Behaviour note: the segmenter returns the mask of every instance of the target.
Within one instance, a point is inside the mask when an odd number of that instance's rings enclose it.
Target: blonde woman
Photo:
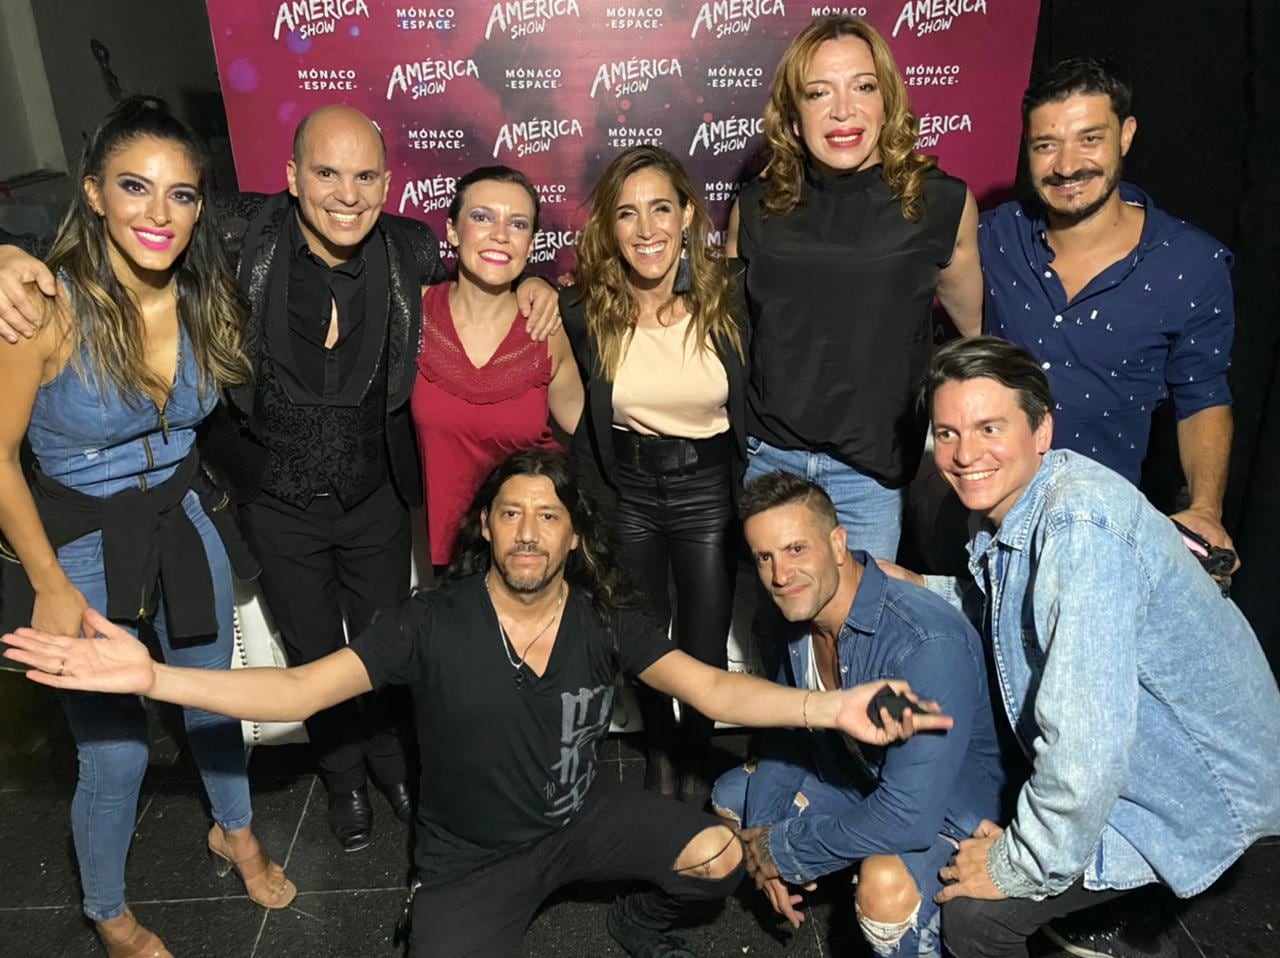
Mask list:
[[[902,489],[914,477],[923,448],[925,422],[914,407],[913,391],[932,353],[931,309],[935,293],[963,335],[980,332],[982,289],[977,250],[977,208],[964,183],[937,170],[936,160],[915,151],[918,122],[889,48],[879,33],[857,17],[831,16],[816,19],[791,42],[778,64],[764,118],[770,158],[763,177],[744,188],[731,218],[727,251],[744,261],[752,337],[747,394],[748,480],[779,469],[818,481],[830,495],[853,546],[890,559],[896,554],[901,525]]]
[[[705,246],[710,224],[704,204],[676,157],[660,147],[646,145],[625,150],[610,163],[591,192],[588,218],[579,241],[575,288],[562,294],[561,313],[587,388],[586,408],[574,444],[590,460],[616,498],[616,525],[631,568],[654,616],[664,625],[673,621],[667,583],[675,581],[675,636],[681,650],[723,669],[733,601],[735,525],[733,507],[745,463],[744,401],[746,337],[727,265]],[[640,688],[649,759],[645,787],[695,800],[706,798],[705,755],[712,721],[685,707],[677,729],[670,698]]]

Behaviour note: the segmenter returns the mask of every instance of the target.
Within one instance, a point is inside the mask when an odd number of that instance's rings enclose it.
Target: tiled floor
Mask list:
[[[177,958],[346,958],[396,958],[391,932],[400,909],[408,857],[408,834],[377,798],[375,840],[369,850],[344,855],[328,835],[323,790],[309,770],[303,747],[257,748],[252,761],[256,830],[270,850],[283,859],[300,892],[290,909],[270,913],[250,902],[234,878],[217,879],[202,848],[207,823],[199,780],[163,728],[157,727],[152,767],[144,789],[128,873],[130,899],[140,919],[163,936]],[[47,694],[11,673],[0,673],[0,954],[8,958],[87,958],[102,955],[90,927],[81,917],[67,818],[75,763],[60,712]],[[1175,933],[1182,958],[1277,958],[1280,954],[1280,839],[1256,846],[1205,895],[1181,906]],[[782,929],[754,894],[744,890],[704,923],[682,933],[701,956],[724,958],[867,956],[849,908],[847,878],[827,881],[812,898],[808,920],[797,933]],[[520,954],[528,958],[621,956],[603,926],[611,889],[574,888],[549,903],[530,927]],[[638,788],[643,765],[630,739],[621,736],[607,743],[605,772]],[[726,764],[745,748],[746,735],[720,734]]]

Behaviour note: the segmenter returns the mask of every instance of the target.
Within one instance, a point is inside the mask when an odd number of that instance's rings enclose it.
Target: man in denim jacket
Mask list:
[[[1068,450],[1051,450],[1053,401],[1041,367],[1029,354],[1002,340],[983,337],[950,344],[936,354],[922,397],[932,413],[935,461],[972,515],[969,568],[976,588],[959,589],[956,580],[927,576],[927,586],[969,611],[989,646],[1006,715],[1033,769],[1005,826],[984,821],[941,874],[944,942],[958,958],[1027,955],[1025,939],[1048,922],[1157,881],[1184,898],[1205,890],[1256,838],[1280,832],[1280,693],[1250,625],[1189,553],[1175,527],[1118,474]],[[1152,954],[1131,949],[1121,938],[1072,944],[1076,955]]]
[[[850,552],[832,502],[822,488],[798,476],[775,471],[748,484],[740,502],[746,535],[763,581],[789,625],[780,683],[814,690],[842,688],[892,677],[903,677],[923,699],[936,699],[955,724],[945,735],[918,735],[903,745],[885,748],[861,747],[841,735],[801,729],[771,732],[760,760],[720,777],[711,798],[718,813],[744,827],[748,867],[776,910],[796,926],[803,920],[790,886],[807,886],[819,876],[859,864],[856,906],[860,925],[877,954],[933,957],[941,954],[935,893],[942,888],[937,873],[982,819],[999,815],[1003,776],[980,638],[961,614],[925,590],[888,578],[864,552]]]

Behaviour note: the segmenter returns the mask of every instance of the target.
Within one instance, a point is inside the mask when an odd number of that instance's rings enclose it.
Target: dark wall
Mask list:
[[[1138,132],[1124,175],[1144,188],[1158,205],[1211,233],[1234,251],[1237,326],[1231,382],[1235,398],[1236,431],[1225,517],[1243,561],[1232,593],[1255,627],[1276,671],[1280,671],[1280,180],[1275,174],[1280,145],[1280,4],[1272,0],[1043,0],[1034,62],[1040,66],[1069,55],[1115,56],[1132,79]],[[1179,482],[1171,416],[1166,416],[1154,440],[1145,483],[1154,500],[1166,499]]]

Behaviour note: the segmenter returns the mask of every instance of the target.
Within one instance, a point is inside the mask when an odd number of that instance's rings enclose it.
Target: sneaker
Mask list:
[[[606,925],[609,934],[619,946],[633,958],[698,958],[678,936],[640,925],[625,914],[619,898],[612,904],[607,914]]]
[[[1046,938],[1059,949],[1076,958],[1179,958],[1176,943],[1159,928],[1147,926],[1140,927],[1136,923],[1120,918],[1104,926],[1095,922],[1090,924],[1079,921],[1074,915],[1041,929]]]

